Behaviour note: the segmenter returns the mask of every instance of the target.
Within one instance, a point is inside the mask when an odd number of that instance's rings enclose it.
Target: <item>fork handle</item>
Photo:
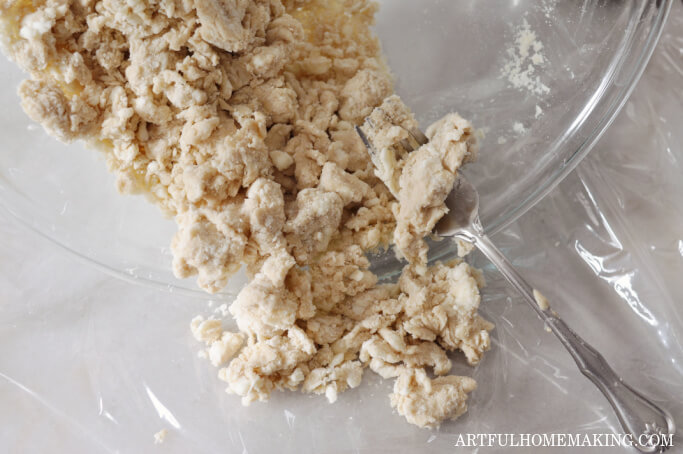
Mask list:
[[[626,434],[630,434],[632,445],[642,452],[660,452],[672,445],[672,439],[675,432],[675,424],[670,414],[627,384],[620,377],[609,365],[603,356],[570,328],[555,311],[548,307],[541,307],[534,296],[534,289],[516,270],[502,253],[483,232],[481,225],[477,220],[470,229],[461,232],[458,237],[475,244],[478,248],[498,269],[531,306],[561,342],[573,358],[581,372],[594,383],[607,399],[615,412]]]

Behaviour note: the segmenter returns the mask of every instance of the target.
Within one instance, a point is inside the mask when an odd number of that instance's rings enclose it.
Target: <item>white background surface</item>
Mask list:
[[[272,403],[240,408],[239,399],[225,394],[210,365],[196,357],[198,346],[189,333],[189,321],[195,314],[211,312],[206,299],[185,297],[120,281],[94,269],[26,229],[4,212],[0,213],[0,444],[2,452],[344,452],[402,452],[412,446],[426,451],[453,452],[454,436],[462,432],[533,432],[607,433],[619,430],[618,422],[599,392],[575,368],[569,356],[479,255],[472,259],[484,269],[490,285],[485,289],[484,312],[497,323],[493,350],[474,373],[480,385],[471,402],[469,414],[433,433],[411,427],[388,407],[389,382],[381,384],[368,372],[363,387],[343,395],[335,406],[329,406],[323,398],[275,393]],[[525,275],[548,296],[552,304],[582,336],[599,348],[626,380],[667,406],[683,427],[683,44],[683,7],[677,2],[657,52],[636,91],[610,130],[579,168],[548,197],[513,226],[494,238]],[[154,446],[152,434],[163,428],[170,430],[164,445]]]

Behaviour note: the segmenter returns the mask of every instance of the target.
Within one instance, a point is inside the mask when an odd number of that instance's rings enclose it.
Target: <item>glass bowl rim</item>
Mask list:
[[[569,158],[562,161],[555,171],[543,179],[537,187],[518,204],[506,211],[493,222],[484,226],[486,233],[492,235],[506,228],[532,208],[564,180],[567,176],[593,148],[624,106],[641,77],[658,43],[671,8],[675,0],[662,0],[645,4],[658,9],[656,13],[650,21],[645,22],[639,16],[637,27],[650,27],[641,46],[637,47],[632,45],[615,59],[605,79],[606,84],[600,97],[590,105],[590,109],[576,127],[594,124],[582,142]],[[0,197],[0,206],[21,224],[25,227],[76,257],[80,261],[102,271],[107,274],[133,284],[139,284],[187,296],[217,300],[231,300],[235,295],[225,290],[211,295],[198,287],[193,289],[149,277],[142,276],[109,265],[104,260],[84,254],[64,243],[9,206],[4,199]],[[435,256],[435,260],[441,258],[449,252]],[[621,78],[621,84],[615,84],[616,78]],[[645,13],[650,12],[647,7]]]

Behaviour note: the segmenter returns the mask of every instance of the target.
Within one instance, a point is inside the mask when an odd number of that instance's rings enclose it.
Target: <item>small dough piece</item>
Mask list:
[[[229,52],[238,52],[246,49],[258,33],[263,35],[266,27],[270,21],[270,9],[267,1],[239,0],[195,0],[195,5],[200,26],[199,32],[203,39],[213,45]]]
[[[345,206],[351,203],[359,203],[366,195],[370,193],[371,189],[369,185],[353,175],[345,171],[333,162],[327,162],[323,167],[320,179],[319,188],[328,192],[335,192],[341,197],[342,201]]]
[[[278,150],[274,150],[270,152],[270,158],[274,165],[278,170],[282,171],[290,167],[294,164],[294,160],[288,153]]]
[[[221,335],[220,339],[214,341],[209,345],[208,354],[209,359],[213,366],[218,367],[222,365],[232,358],[241,349],[244,342],[244,335],[240,333],[233,333],[225,331]]]
[[[285,248],[284,236],[282,232],[286,219],[284,199],[280,185],[273,181],[265,178],[258,178],[249,188],[242,210],[249,221],[251,238],[256,242],[262,255],[270,254],[276,250]]]
[[[180,228],[172,242],[171,247],[174,254],[173,268],[176,275],[183,278],[198,274],[198,283],[208,291],[214,293],[221,289],[227,282],[230,276],[239,270],[248,238],[242,233],[239,223],[217,225],[197,211],[189,211],[175,217]]]
[[[368,134],[376,153],[371,154],[372,161],[375,167],[374,171],[396,198],[398,198],[400,189],[399,180],[407,153],[406,148],[400,143],[409,139],[410,131],[420,128],[413,114],[398,96],[392,95],[385,99],[379,108],[373,110],[367,119],[373,127],[367,129],[366,134]]]
[[[234,317],[240,330],[250,336],[266,339],[280,334],[293,327],[296,320],[299,303],[294,295],[284,287],[277,286],[263,274],[259,274],[241,290],[229,308],[230,312]]]
[[[307,320],[306,325],[306,333],[319,345],[323,345],[330,344],[342,337],[343,334],[351,328],[352,322],[341,315],[335,314],[328,314],[320,313]]]
[[[191,322],[191,331],[196,340],[204,342],[208,345],[220,339],[222,332],[222,324],[220,320],[212,319],[205,320],[203,316],[196,316]]]
[[[221,321],[213,318],[205,319],[201,316],[196,316],[191,323],[191,330],[195,339],[205,343],[208,348],[200,353],[202,357],[208,357],[211,363],[217,367],[231,359],[241,348],[244,342],[245,335],[238,333],[234,333],[222,330],[222,325]]]
[[[287,330],[286,334],[278,335],[266,340],[257,341],[245,347],[237,358],[232,361],[228,367],[220,370],[219,377],[228,383],[228,392],[242,396],[242,402],[245,406],[256,400],[267,401],[271,392],[276,389],[295,389],[304,381],[304,374],[299,364],[310,359],[316,351],[315,345],[300,328],[293,326]]]
[[[76,139],[81,135],[88,132],[90,122],[97,116],[97,112],[91,107],[81,102],[79,98],[68,99],[59,87],[46,81],[39,81],[27,80],[22,82],[19,88],[19,93],[22,99],[22,106],[31,119],[42,124],[48,132],[64,142],[70,142]]]
[[[339,114],[342,119],[358,123],[365,117],[369,115],[374,107],[378,106],[385,98],[391,94],[392,88],[391,80],[385,72],[370,68],[360,70],[347,82],[342,90],[341,95],[342,102],[339,110]]]
[[[468,394],[476,389],[476,381],[469,377],[457,376],[452,375],[430,379],[424,369],[402,368],[395,383],[393,392],[390,396],[391,405],[412,424],[422,427],[437,428],[445,419],[456,419],[467,410],[467,400]]]
[[[368,270],[370,263],[360,247],[354,245],[340,252],[328,252],[321,256],[317,263],[310,269],[314,305],[322,310],[329,311],[348,297],[352,297],[374,286],[378,278]]]
[[[533,294],[534,298],[540,309],[545,311],[549,309],[550,306],[548,301],[546,297],[539,291],[537,289],[533,289]]]
[[[335,361],[327,367],[323,367],[314,369],[308,374],[302,386],[302,391],[310,393],[324,394],[330,403],[334,403],[337,399],[339,393],[345,391],[350,388],[354,388],[360,385],[362,377],[363,371],[361,363],[357,361],[345,361],[338,365]],[[336,359],[342,360],[343,355],[337,355]]]
[[[312,258],[326,249],[332,237],[337,231],[341,219],[343,204],[341,197],[334,192],[329,192],[316,188],[308,188],[299,192],[295,201],[289,208],[290,213],[283,230],[292,249],[292,254],[299,263],[309,262]]]
[[[388,328],[381,328],[379,333],[363,344],[360,354],[360,361],[369,362],[370,368],[386,378],[386,371],[388,366],[402,363],[411,368],[428,366],[432,367],[435,375],[445,375],[451,370],[451,363],[445,351],[438,344],[431,342],[421,342],[410,345],[405,344],[405,334],[400,336]],[[400,342],[401,347],[386,340],[387,332]]]
[[[422,276],[410,268],[405,270],[400,279],[400,286],[403,293],[399,298],[403,305],[406,315],[402,327],[415,338],[428,341],[438,340],[439,344],[446,350],[458,349],[464,352],[469,363],[473,365],[477,364],[484,352],[490,348],[489,331],[493,330],[493,324],[480,317],[477,312],[480,301],[478,277],[465,262],[455,262],[448,266],[438,262]]]
[[[408,155],[405,161],[399,182],[400,188],[396,230],[394,234],[394,241],[398,249],[410,262],[425,265],[427,261],[427,244],[421,239],[431,232],[436,224],[448,211],[444,203],[455,182],[455,174],[450,172],[443,167],[440,154],[432,147],[424,146]]]
[[[162,444],[165,440],[165,439],[168,434],[168,430],[164,428],[154,434],[154,444]]]

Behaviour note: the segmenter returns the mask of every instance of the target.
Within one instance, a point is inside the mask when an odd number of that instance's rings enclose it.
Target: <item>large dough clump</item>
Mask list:
[[[171,244],[174,273],[181,278],[195,276],[200,287],[218,293],[242,266],[250,279],[229,308],[241,332],[225,331],[217,318],[194,318],[191,333],[206,346],[200,353],[220,369],[219,376],[244,403],[267,399],[274,390],[289,389],[325,395],[332,403],[342,391],[358,386],[367,367],[386,378],[397,377],[390,403],[413,424],[430,427],[460,415],[475,384],[471,378],[448,375],[452,364],[446,352],[460,350],[473,365],[490,346],[491,324],[478,316],[480,275],[462,261],[426,267],[425,237],[445,211],[443,203],[459,167],[476,156],[472,125],[453,113],[426,130],[431,142],[412,153],[403,153],[395,146],[418,122],[392,91],[392,81],[370,28],[377,5],[367,0],[103,0],[99,1],[45,0],[41,2],[7,1],[0,4],[0,27],[6,52],[30,75],[18,88],[26,113],[62,142],[81,140],[102,151],[122,193],[144,193],[179,225]],[[397,284],[379,284],[364,253],[393,242],[409,262]],[[375,167],[354,128],[369,114],[386,126],[376,143],[382,150],[382,159]],[[389,118],[373,110],[382,104]]]

